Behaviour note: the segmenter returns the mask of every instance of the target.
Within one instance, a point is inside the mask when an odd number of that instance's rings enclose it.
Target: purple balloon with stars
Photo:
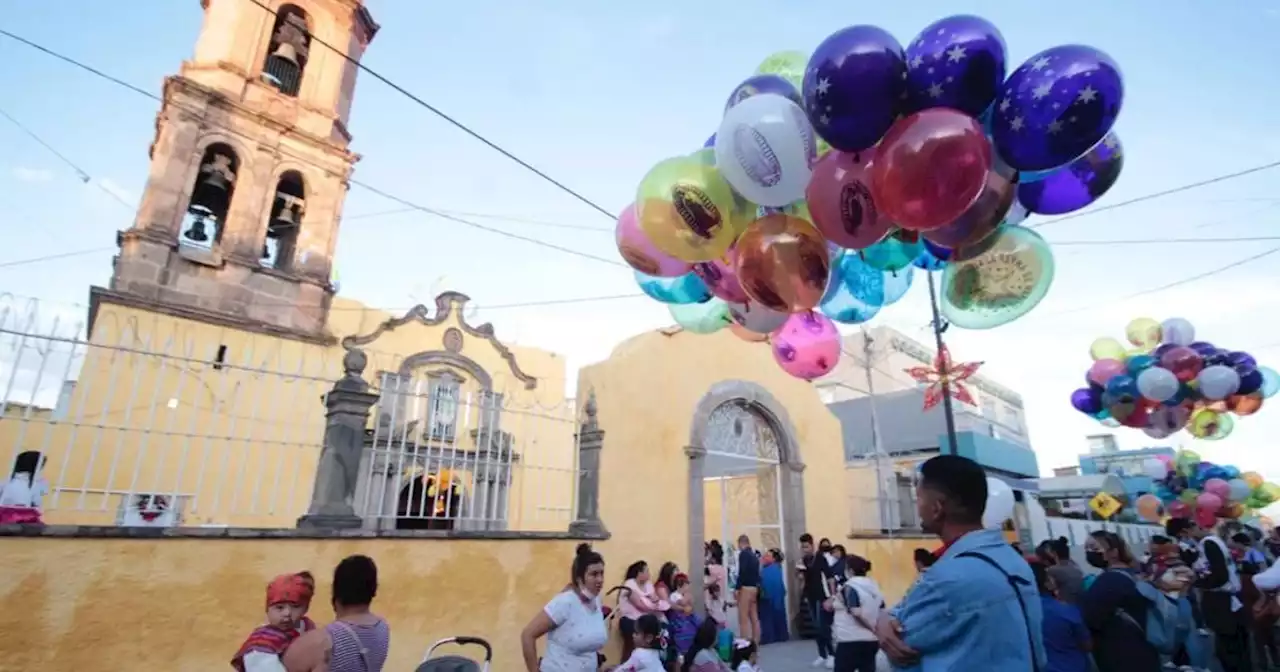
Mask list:
[[[803,80],[804,109],[818,134],[834,148],[848,152],[864,151],[877,143],[897,118],[905,90],[906,63],[902,46],[889,32],[875,26],[857,25],[837,31],[820,44],[809,61]]]
[[[1120,174],[1123,164],[1123,151],[1118,137],[1114,132],[1107,135],[1104,140],[1084,155],[1064,167],[1054,171],[1042,180],[1019,185],[1017,189],[1017,199],[1030,212],[1046,215],[1055,215],[1073,212],[1091,204],[1103,195],[1114,185]]]
[[[1123,82],[1119,67],[1111,57],[1096,48],[1079,45],[1053,47],[1034,56],[1010,75],[996,101],[992,122],[993,141],[1000,156],[1010,166],[1020,171],[1043,171],[1066,165],[1096,146],[1110,132],[1121,109],[1123,100]]]
[[[1006,46],[1000,31],[987,20],[972,15],[958,15],[942,19],[930,25],[915,38],[906,49],[907,75],[907,104],[909,113],[933,107],[947,107],[959,110],[976,117],[982,115],[996,98],[1006,73]]]

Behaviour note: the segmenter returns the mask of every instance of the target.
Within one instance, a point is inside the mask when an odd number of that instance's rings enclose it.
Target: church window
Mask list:
[[[261,263],[266,266],[287,270],[293,260],[305,206],[305,193],[302,176],[297,171],[286,171],[278,180],[272,207],[270,211],[265,238],[261,255]]]
[[[192,189],[185,220],[186,228],[182,235],[182,243],[204,247],[211,247],[220,240],[235,190],[236,179],[240,161],[234,150],[226,144],[214,143],[205,150]]]
[[[308,60],[310,43],[310,35],[306,13],[296,6],[287,4],[279,8],[272,31],[262,73],[262,79],[282,94],[291,97],[297,97]]]

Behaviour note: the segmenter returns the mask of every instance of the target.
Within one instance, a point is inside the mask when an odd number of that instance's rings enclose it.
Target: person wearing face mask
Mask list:
[[[974,461],[954,455],[940,455],[921,464],[917,498],[919,519],[925,531],[938,535],[944,544],[936,563],[918,578],[911,590],[892,611],[879,617],[874,627],[884,654],[899,668],[933,672],[976,669],[978,663],[983,672],[1045,672],[1049,669],[1043,643],[1041,602],[1032,570],[1023,557],[1011,548],[999,529],[984,529],[982,520],[988,495],[985,471]]]
[[[1137,584],[1140,579],[1135,561],[1123,539],[1110,531],[1094,531],[1085,543],[1086,563],[1102,571],[1079,597],[1081,614],[1094,639],[1094,660],[1100,672],[1153,672],[1161,668],[1160,653],[1147,639],[1141,624],[1146,623],[1150,603],[1139,591]]]
[[[1200,589],[1200,611],[1204,626],[1215,634],[1215,653],[1225,672],[1247,672],[1252,669],[1249,643],[1248,612],[1239,596],[1243,585],[1237,568],[1224,541],[1210,529],[1203,528],[1187,518],[1170,519],[1166,525],[1167,532],[1193,550],[1184,552],[1184,558],[1193,553],[1197,559],[1194,565],[1200,576],[1194,584]]]

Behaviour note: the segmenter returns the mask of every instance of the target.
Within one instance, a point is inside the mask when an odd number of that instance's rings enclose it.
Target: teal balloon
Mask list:
[[[890,305],[902,299],[910,288],[912,284],[914,266],[908,266],[901,270],[884,272],[883,283],[884,287],[883,296],[883,305]]]
[[[861,250],[862,258],[868,265],[883,271],[896,271],[909,267],[920,255],[925,247],[919,238],[914,242],[904,242],[895,236],[891,235],[880,242]]]
[[[1149,355],[1135,355],[1128,358],[1126,362],[1129,375],[1136,378],[1139,373],[1155,365],[1155,358]]]
[[[688,304],[703,303],[711,298],[712,294],[701,278],[692,272],[673,278],[650,276],[635,270],[635,279],[641,290],[650,297],[663,303],[672,304]]]
[[[668,304],[670,314],[677,324],[687,331],[699,334],[710,334],[725,328],[732,323],[729,306],[725,301],[714,297],[705,302],[692,304]]]
[[[819,304],[819,311],[834,321],[843,324],[859,324],[869,321],[878,313],[883,303],[884,287],[884,273],[865,264],[855,251],[841,251],[833,260],[827,290]]]
[[[1264,398],[1269,398],[1280,392],[1280,375],[1275,370],[1264,366],[1257,369],[1263,375],[1263,382],[1259,390]]]

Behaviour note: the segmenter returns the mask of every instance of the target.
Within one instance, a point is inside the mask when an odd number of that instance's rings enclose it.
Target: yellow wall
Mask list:
[[[361,540],[83,539],[3,538],[0,544],[5,569],[0,575],[0,668],[7,670],[75,670],[79,672],[116,672],[124,670],[159,670],[193,672],[229,669],[229,660],[250,630],[262,622],[266,582],[280,573],[310,569],[321,584],[311,614],[322,625],[333,618],[327,603],[332,569],[341,558],[356,553],[372,556],[379,566],[379,593],[373,608],[388,620],[393,635],[387,670],[413,670],[431,641],[449,636],[468,635],[486,637],[495,648],[495,672],[521,669],[518,633],[547,600],[566,584],[576,541],[367,539]]]
[[[315,466],[324,431],[322,396],[341,375],[344,350],[205,324],[103,302],[88,347],[80,346],[77,366],[44,372],[46,383],[68,378],[77,382],[64,420],[50,424],[47,414],[8,413],[0,423],[0,447],[43,451],[48,457],[45,476],[58,491],[45,500],[47,523],[113,524],[125,493],[177,493],[184,500],[185,525],[216,524],[249,527],[292,527],[309,502]],[[513,433],[521,460],[513,479],[507,516],[513,529],[564,529],[571,515],[574,460],[574,409],[565,396],[565,361],[560,355],[531,348],[509,347],[522,370],[537,379],[536,389],[527,390],[492,344],[464,332],[461,354],[475,361],[493,377],[494,391],[504,394],[503,430]],[[385,332],[364,348],[370,359],[364,375],[376,386],[378,371],[396,371],[404,358],[420,351],[441,350],[445,329],[461,326],[459,305],[442,325],[429,326],[416,321]],[[331,312],[330,329],[336,338],[370,333],[393,316],[348,300],[337,300]],[[476,427],[481,413],[475,408],[459,417],[459,448],[470,448],[471,438],[463,429]],[[212,363],[220,346],[225,347],[225,366],[217,370]],[[477,392],[475,384],[464,384],[464,391]]]
[[[786,530],[790,538],[807,531],[819,537],[842,538],[848,529],[840,423],[821,402],[813,385],[786,375],[773,360],[768,345],[745,343],[726,331],[706,336],[680,332],[669,335],[658,331],[641,334],[617,346],[609,359],[581,370],[577,391],[580,400],[593,390],[598,404],[598,418],[605,437],[601,458],[600,515],[613,537],[600,545],[610,565],[609,580],[618,582],[627,564],[640,558],[656,564],[670,559],[685,567],[689,566],[688,525],[697,524],[717,529],[710,513],[703,522],[688,520],[688,459],[684,452],[697,404],[713,384],[732,379],[756,383],[768,390],[785,408],[794,426],[801,459],[807,465],[803,473],[808,530]],[[707,512],[716,511],[712,495],[707,488]]]
[[[843,542],[848,552],[868,559],[872,564],[871,575],[881,588],[888,605],[893,606],[899,601],[916,578],[916,572],[913,562],[913,555],[916,548],[924,548],[932,551],[942,545],[936,537],[922,535],[917,537],[879,538],[866,538],[850,539]]]

